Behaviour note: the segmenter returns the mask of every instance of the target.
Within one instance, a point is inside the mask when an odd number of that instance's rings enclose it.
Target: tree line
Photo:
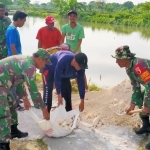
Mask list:
[[[9,9],[22,9],[27,12],[31,15],[43,16],[44,17],[48,14],[54,13],[57,16],[62,17],[66,17],[67,12],[72,9],[76,10],[77,11],[79,15],[78,16],[79,20],[104,24],[127,25],[125,26],[135,26],[139,27],[140,26],[149,27],[150,25],[150,2],[141,3],[137,5],[134,5],[132,1],[127,1],[122,4],[116,3],[107,3],[107,0],[100,0],[90,1],[89,3],[83,2],[79,2],[76,0],[51,0],[51,1],[47,3],[43,3],[39,4],[40,3],[35,3],[31,4],[29,0],[14,0],[14,2],[11,1],[13,0],[0,0],[0,2],[5,3]]]

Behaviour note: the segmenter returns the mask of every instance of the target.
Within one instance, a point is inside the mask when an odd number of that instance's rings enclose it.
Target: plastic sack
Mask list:
[[[51,112],[50,116],[50,120],[48,121],[44,119],[45,120],[41,120],[31,109],[29,110],[28,111],[28,115],[29,115],[33,118],[35,122],[37,122],[40,128],[41,128],[45,135],[49,136],[50,137],[62,137],[66,136],[72,132],[76,126],[78,117],[79,117],[79,110],[77,109],[72,110],[68,112],[66,112],[65,106],[65,102],[63,102],[63,105],[61,105],[52,112]],[[57,120],[61,119],[62,120],[69,119],[73,117],[74,116],[73,124],[72,125],[70,129],[66,129],[63,127],[57,124]]]

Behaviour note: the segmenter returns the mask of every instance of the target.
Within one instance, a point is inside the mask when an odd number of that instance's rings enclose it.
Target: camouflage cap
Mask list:
[[[44,49],[40,48],[33,54],[36,54],[38,58],[39,57],[40,57],[46,60],[48,64],[51,64],[50,59],[50,54]]]
[[[112,58],[121,59],[130,59],[134,57],[136,55],[133,53],[131,53],[128,45],[124,45],[126,46],[122,46],[116,49],[115,52],[116,55],[111,57],[114,57]]]

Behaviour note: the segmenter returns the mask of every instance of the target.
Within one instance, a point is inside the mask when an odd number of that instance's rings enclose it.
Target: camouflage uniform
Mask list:
[[[136,105],[140,108],[144,105],[145,107],[149,107],[150,109],[150,60],[146,59],[139,58],[135,57],[135,54],[131,53],[128,46],[122,46],[124,47],[120,47],[116,50],[116,54],[114,58],[119,59],[131,59],[130,65],[129,68],[126,68],[127,75],[129,76],[131,83],[133,92],[132,97],[132,101],[130,102]],[[145,88],[145,90],[143,91],[141,90],[141,86],[142,84]]]
[[[11,134],[10,126],[18,123],[17,117],[17,113],[15,109],[16,108],[15,104],[15,100],[13,96],[10,91],[12,87],[16,86],[16,91],[19,98],[27,97],[27,94],[24,85],[25,81],[27,85],[32,99],[35,107],[38,108],[44,108],[45,106],[42,99],[35,82],[36,68],[32,57],[19,55],[14,55],[16,56],[11,56],[6,58],[1,61],[0,62],[0,143],[8,142],[10,138],[10,132]],[[39,51],[39,55],[45,59],[47,59],[51,56],[44,50]]]
[[[11,21],[9,17],[5,16],[2,18],[0,18],[0,60],[7,57],[7,52],[6,43],[6,39],[5,35],[7,28],[11,23]]]

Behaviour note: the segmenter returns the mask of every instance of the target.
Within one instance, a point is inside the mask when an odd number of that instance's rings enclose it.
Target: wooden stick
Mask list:
[[[137,110],[133,110],[128,113],[137,113],[142,112],[142,109],[135,109]]]

